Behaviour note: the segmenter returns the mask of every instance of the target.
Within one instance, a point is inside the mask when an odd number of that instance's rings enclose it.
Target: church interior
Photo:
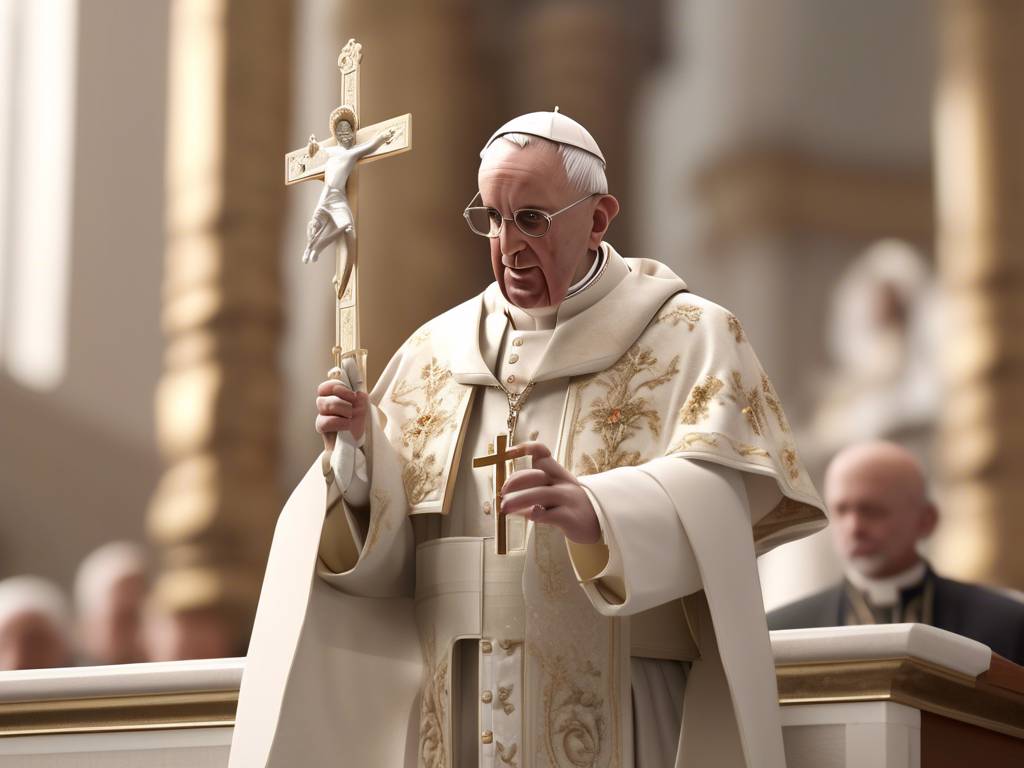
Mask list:
[[[906,447],[922,462],[940,523],[923,550],[936,572],[1014,594],[1024,588],[1024,487],[1017,472],[1024,457],[1024,89],[1024,5],[1003,0],[824,3],[813,0],[561,0],[356,3],[349,0],[4,0],[0,19],[0,579],[34,576],[59,589],[69,616],[82,604],[83,560],[112,541],[141,558],[147,618],[158,638],[127,661],[243,656],[277,516],[287,495],[321,451],[312,399],[330,363],[334,316],[329,265],[301,263],[307,216],[317,200],[317,184],[283,185],[283,155],[327,133],[338,95],[336,56],[349,37],[363,43],[362,105],[369,121],[412,112],[413,151],[360,171],[358,194],[362,328],[372,383],[403,340],[428,318],[482,290],[492,278],[487,255],[460,215],[475,191],[480,148],[495,126],[524,111],[558,109],[589,127],[607,155],[609,184],[623,207],[607,238],[623,255],[663,261],[685,279],[690,289],[736,312],[787,410],[801,456],[820,491],[829,459],[847,445],[880,438]],[[774,551],[758,562],[766,610],[809,595],[842,577],[828,530]]]

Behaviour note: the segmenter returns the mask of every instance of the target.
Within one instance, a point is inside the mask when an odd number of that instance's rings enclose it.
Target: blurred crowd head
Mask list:
[[[66,597],[54,583],[40,577],[25,575],[0,581],[0,669],[9,670],[68,666],[73,661],[71,611]]]
[[[146,657],[143,642],[143,610],[148,588],[148,564],[145,550],[134,542],[118,541],[106,544],[94,551],[84,559],[78,570],[74,585],[74,593],[78,635],[81,654],[95,664],[118,664],[144,661]]]
[[[106,665],[147,661],[150,655],[145,642],[144,621],[148,587],[148,559],[144,547],[131,542],[119,541],[106,544],[89,554],[80,565],[74,582],[73,603],[56,583],[35,575],[20,575],[0,581],[0,670],[10,670],[61,667],[81,663]]]
[[[903,572],[918,562],[918,542],[932,534],[938,520],[937,509],[929,498],[924,470],[917,458],[906,448],[888,441],[868,441],[851,446],[838,453],[829,466],[825,478],[824,494],[831,518],[831,529],[837,551],[847,567],[868,578],[881,579]]]

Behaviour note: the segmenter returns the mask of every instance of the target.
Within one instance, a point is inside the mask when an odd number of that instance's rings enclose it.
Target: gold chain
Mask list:
[[[512,392],[508,389],[498,380],[499,386],[507,397],[509,411],[507,421],[508,440],[510,445],[514,444],[514,435],[520,411],[534,388],[535,382],[531,380],[520,393],[516,393]]]

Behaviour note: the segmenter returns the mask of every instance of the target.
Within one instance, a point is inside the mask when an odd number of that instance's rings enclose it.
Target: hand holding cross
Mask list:
[[[559,464],[545,445],[534,441],[523,443],[509,448],[507,432],[496,436],[494,453],[473,459],[473,468],[495,466],[493,508],[496,528],[495,533],[497,554],[507,554],[507,515],[516,514],[538,523],[557,526],[569,540],[583,544],[599,543],[602,534],[596,512],[587,494],[574,475]],[[531,468],[508,473],[508,462],[528,455],[531,459]]]

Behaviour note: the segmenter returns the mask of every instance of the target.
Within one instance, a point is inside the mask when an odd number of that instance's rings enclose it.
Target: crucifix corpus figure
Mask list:
[[[338,765],[395,767],[646,768],[785,768],[775,669],[756,568],[756,556],[824,527],[823,506],[801,463],[781,403],[735,315],[698,295],[661,262],[621,256],[605,238],[620,205],[609,192],[603,152],[586,127],[557,110],[514,117],[485,141],[465,218],[495,276],[480,294],[426,322],[401,346],[368,396],[331,379],[319,385],[316,427],[327,447],[336,434],[365,462],[366,475],[347,476],[321,455],[293,493],[278,523],[241,688],[229,768]]]
[[[289,152],[285,157],[285,184],[289,185],[312,180],[323,180],[323,188],[316,207],[307,226],[307,241],[302,260],[306,263],[317,261],[320,254],[330,246],[335,245],[336,267],[332,282],[336,299],[335,343],[332,349],[334,364],[329,376],[334,379],[346,379],[358,390],[365,378],[365,351],[361,348],[359,336],[358,287],[358,252],[356,236],[357,187],[358,167],[367,162],[409,151],[411,147],[411,114],[406,114],[359,129],[361,45],[354,40],[349,40],[338,57],[341,85],[341,105],[333,110],[329,118],[330,137],[322,142],[311,135],[306,147]],[[354,364],[347,366],[348,377],[342,368],[346,358]]]
[[[342,250],[343,276],[338,290],[343,294],[353,265],[349,254],[355,254],[355,226],[354,217],[346,195],[346,186],[350,175],[359,160],[392,140],[397,132],[394,127],[381,131],[371,141],[355,146],[355,113],[351,107],[342,105],[333,111],[330,117],[331,134],[338,144],[324,148],[328,158],[324,171],[324,186],[316,208],[307,227],[307,243],[303,256],[303,263],[315,262],[326,247],[337,241]]]

